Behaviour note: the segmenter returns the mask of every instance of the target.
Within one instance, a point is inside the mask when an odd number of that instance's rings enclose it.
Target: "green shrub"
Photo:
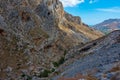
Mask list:
[[[62,57],[61,58],[58,63],[60,65],[64,63],[65,59],[66,58]]]
[[[43,70],[45,71],[41,72],[39,77],[48,77],[49,73],[51,73],[51,71],[49,70]]]
[[[52,67],[51,72],[55,72],[55,69],[53,68]]]
[[[65,60],[64,56],[63,58],[62,56],[58,62],[53,62],[54,67],[58,67],[62,64],[63,64]]]
[[[27,75],[23,74],[22,73],[21,77],[25,77]]]
[[[23,78],[27,77],[26,78],[26,80],[32,80],[32,77],[28,75],[23,73],[21,76]]]
[[[53,62],[54,67],[59,67],[59,64],[57,62]]]
[[[67,53],[67,52],[65,49],[64,53],[64,57]]]

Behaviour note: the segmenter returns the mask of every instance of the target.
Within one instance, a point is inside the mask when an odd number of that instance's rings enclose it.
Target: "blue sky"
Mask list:
[[[69,13],[74,15],[76,16],[80,16],[83,22],[87,24],[92,25],[99,23],[107,19],[112,18],[120,18],[120,0],[59,0],[63,3],[65,11],[69,12]]]

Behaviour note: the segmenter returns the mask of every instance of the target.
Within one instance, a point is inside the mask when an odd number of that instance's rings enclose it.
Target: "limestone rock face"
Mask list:
[[[73,16],[70,14],[66,12],[65,13],[65,18],[69,21],[74,22],[78,24],[82,25],[82,23],[81,18],[77,16]]]
[[[56,69],[53,64],[53,62],[57,61],[66,54],[66,51],[70,49],[70,48],[79,44],[83,44],[87,42],[98,38],[104,35],[101,32],[94,30],[84,25],[80,25],[82,21],[79,21],[79,18],[75,18],[70,15],[67,15],[68,17],[65,16],[66,14],[63,9],[62,3],[58,0],[0,0],[0,79],[4,80],[5,79],[12,79],[19,80],[21,79],[36,78],[46,77],[46,75],[43,75],[42,72],[47,69],[47,70],[51,70]]]
[[[40,4],[36,7],[35,11],[37,15],[41,18],[41,22],[43,26],[42,27],[47,33],[48,31],[50,35],[54,35],[56,32],[55,33],[56,30],[54,29],[58,27],[58,25],[62,19],[64,15],[63,7],[61,2],[58,0],[42,0]]]

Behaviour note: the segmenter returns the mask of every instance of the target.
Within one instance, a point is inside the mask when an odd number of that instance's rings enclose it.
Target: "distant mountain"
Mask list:
[[[93,26],[94,28],[101,31],[105,33],[108,33],[115,30],[119,30],[120,28],[120,19],[110,19],[106,20],[100,23]]]

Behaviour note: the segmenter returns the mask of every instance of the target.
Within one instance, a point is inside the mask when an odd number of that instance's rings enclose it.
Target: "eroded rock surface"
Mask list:
[[[118,30],[119,31],[115,31],[101,38],[94,41],[90,42],[85,45],[81,47],[80,46],[76,46],[76,47],[70,50],[66,56],[66,61],[60,68],[59,66],[58,72],[62,74],[58,74],[60,75],[54,78],[56,80],[61,77],[65,77],[62,79],[66,78],[66,80],[67,80],[67,78],[72,80],[73,77],[74,79],[76,75],[82,74],[83,78],[89,80],[88,77],[89,75],[90,79],[91,80],[119,80],[120,78],[119,76],[118,78],[120,71],[120,41],[119,43],[120,37],[120,31]],[[79,78],[75,79],[76,80]],[[80,77],[79,79],[81,79]]]
[[[79,44],[83,44],[87,42],[98,38],[104,35],[101,32],[94,30],[82,24],[81,20],[79,21],[80,18],[71,16],[65,12],[64,12],[62,4],[59,0],[0,0],[0,79],[4,80],[5,79],[12,79],[19,80],[35,78],[47,77],[48,75],[44,74],[43,76],[42,73],[43,72],[47,70],[48,72],[54,69],[54,67],[53,62],[58,61],[70,48]]]

